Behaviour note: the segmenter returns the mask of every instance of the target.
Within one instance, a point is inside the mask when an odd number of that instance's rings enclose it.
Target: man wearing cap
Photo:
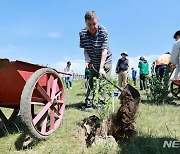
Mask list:
[[[123,51],[121,54],[122,57],[119,59],[116,66],[116,70],[115,70],[118,75],[118,83],[119,87],[125,88],[124,87],[126,86],[128,78],[128,71],[129,65],[129,61],[126,57],[128,56],[127,52]]]
[[[174,38],[176,42],[175,43],[172,50],[170,61],[176,68],[175,74],[173,80],[180,80],[180,30],[178,31],[174,34]]]
[[[142,55],[139,60],[140,60],[139,65],[138,63],[138,68],[141,70],[139,71],[140,77],[140,90],[146,90],[147,89],[146,78],[146,77],[149,73],[149,65],[147,61],[146,59],[145,61],[145,59]]]
[[[112,55],[109,48],[108,38],[108,34],[105,28],[102,26],[98,24],[98,19],[96,15],[95,11],[87,11],[85,14],[85,19],[86,27],[79,32],[80,38],[80,47],[84,49],[84,53],[86,65],[90,70],[89,79],[89,85],[91,86],[88,86],[86,98],[85,103],[86,107],[90,107],[92,106],[92,102],[93,96],[91,91],[93,88],[93,77],[97,77],[100,75],[105,75],[109,77],[111,73],[112,61]],[[93,69],[89,68],[89,64],[93,64]]]

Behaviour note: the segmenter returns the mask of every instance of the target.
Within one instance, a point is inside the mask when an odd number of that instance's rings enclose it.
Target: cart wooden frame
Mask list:
[[[0,116],[1,122],[3,126],[8,125],[14,120],[20,111],[22,121],[27,128],[29,135],[37,140],[41,140],[46,138],[54,132],[55,132],[61,123],[65,108],[65,93],[62,81],[59,74],[67,74],[64,72],[59,72],[54,69],[38,65],[16,60],[17,61],[11,61],[8,59],[0,59]],[[12,113],[8,118],[5,114],[1,108],[8,108],[12,109]]]

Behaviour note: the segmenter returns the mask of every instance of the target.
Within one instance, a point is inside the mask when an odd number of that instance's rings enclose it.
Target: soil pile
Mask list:
[[[121,105],[116,115],[115,115],[108,119],[101,121],[98,117],[94,115],[84,120],[83,124],[82,124],[79,132],[81,140],[85,140],[87,147],[88,147],[94,144],[92,143],[97,143],[97,138],[99,141],[99,137],[100,138],[105,140],[110,137],[115,139],[116,143],[113,143],[115,147],[117,143],[121,144],[128,140],[135,135],[136,135],[136,132],[134,124],[135,120],[135,116],[138,110],[138,108],[140,101],[140,97],[138,100],[134,100],[131,94],[128,90],[123,90],[120,96],[119,97]],[[114,142],[113,139],[112,142]]]
[[[127,90],[123,90],[119,98],[121,103],[121,105],[116,115],[117,116],[112,117],[110,131],[109,129],[109,134],[112,133],[112,135],[118,143],[119,144],[129,140],[132,136],[136,135],[136,132],[134,124],[135,120],[135,116],[137,112],[140,100],[139,101],[135,101],[131,95],[131,93]]]

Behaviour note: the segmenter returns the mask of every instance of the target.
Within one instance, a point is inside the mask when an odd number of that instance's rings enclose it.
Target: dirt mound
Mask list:
[[[121,94],[119,98],[120,100],[121,105],[116,115],[117,116],[112,117],[110,131],[109,129],[109,133],[112,133],[112,137],[113,135],[114,137],[119,144],[129,140],[132,136],[136,135],[136,132],[134,124],[135,120],[135,116],[137,112],[140,100],[139,101],[135,101],[131,95],[129,91],[125,90],[121,93]]]
[[[101,121],[98,117],[94,115],[84,120],[79,132],[79,136],[80,140],[85,140],[87,147],[91,146],[97,142],[100,138],[102,143],[102,139],[107,140],[108,137],[109,139],[109,136],[113,136],[115,140],[117,143],[112,143],[114,147],[118,142],[118,144],[124,143],[124,142],[129,140],[132,136],[136,135],[135,125],[134,127],[135,116],[137,112],[140,101],[140,99],[138,100],[134,100],[131,94],[128,90],[123,90],[119,98],[120,100],[121,105],[116,115],[112,116],[111,118]]]

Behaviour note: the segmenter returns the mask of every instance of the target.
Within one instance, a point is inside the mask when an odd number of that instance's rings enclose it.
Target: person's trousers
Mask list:
[[[167,67],[166,65],[162,65],[160,66],[156,66],[155,70],[157,75],[159,75],[160,79],[160,81],[161,81],[163,77]]]
[[[87,100],[88,102],[91,101],[92,103],[93,95],[92,91],[93,87],[93,78],[96,77],[98,78],[99,76],[99,72],[98,74],[99,70],[99,67],[94,66],[95,68],[98,72],[94,71],[96,70],[90,69],[89,80],[89,85],[87,89],[86,100],[85,100],[87,104]],[[105,64],[105,65],[104,69],[106,73],[106,77],[110,77],[111,74],[112,64]]]
[[[65,77],[66,88],[68,88],[70,86],[71,88],[72,86],[72,78],[70,77]],[[68,86],[68,85],[69,85],[69,86]]]
[[[123,88],[127,85],[128,79],[128,71],[120,71],[118,74],[118,86],[122,88]]]
[[[140,74],[140,90],[146,90],[147,89],[146,76],[145,74]]]
[[[133,79],[134,85],[135,87],[136,85],[136,77],[131,78]]]

